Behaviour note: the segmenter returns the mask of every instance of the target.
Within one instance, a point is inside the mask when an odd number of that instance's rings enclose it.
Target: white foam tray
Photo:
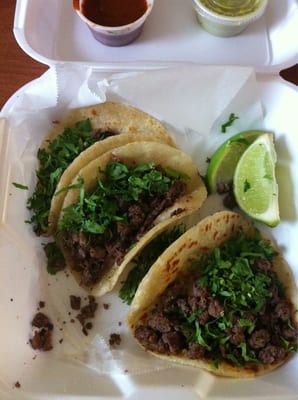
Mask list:
[[[161,399],[168,398],[174,400],[245,400],[297,400],[298,386],[298,355],[296,354],[286,365],[270,374],[251,380],[221,379],[199,370],[183,367],[174,367],[137,374],[126,374],[124,370],[119,373],[101,373],[80,363],[75,354],[67,357],[57,341],[63,336],[66,347],[71,337],[79,348],[84,339],[77,325],[73,326],[68,322],[64,329],[64,333],[58,329],[67,315],[67,293],[77,293],[77,288],[68,283],[65,287],[66,278],[60,275],[57,279],[48,276],[41,261],[41,253],[40,244],[23,222],[26,218],[25,204],[27,196],[26,191],[14,189],[11,182],[23,179],[17,173],[19,163],[14,164],[9,156],[11,148],[9,126],[0,126],[1,193],[0,204],[1,215],[0,232],[0,314],[4,323],[0,332],[0,400],[138,400]],[[295,239],[298,229],[297,209],[298,199],[298,158],[297,154],[298,142],[296,128],[298,102],[297,93],[294,86],[268,74],[257,74],[258,91],[264,111],[264,128],[276,132],[276,139],[279,169],[279,179],[282,223],[270,233],[283,249],[285,258],[292,267],[296,284],[298,284],[298,250]],[[46,300],[47,306],[51,305],[50,314],[59,321],[55,331],[55,351],[44,354],[34,352],[27,343],[30,333],[30,321],[39,299]],[[101,311],[95,325],[98,332],[105,337],[113,330],[120,331],[124,341],[122,351],[135,343],[125,334],[125,316],[128,309],[117,299],[117,290],[99,300],[100,304],[104,302],[111,304],[108,312]],[[33,81],[16,92],[8,101],[2,111],[2,115],[10,120],[15,116],[9,112],[24,93],[28,93],[27,98],[30,105],[30,96],[38,96],[37,81]],[[25,134],[22,123],[17,129],[20,139],[17,143],[21,143]],[[99,361],[94,364],[100,370],[102,353],[98,353]],[[20,381],[21,388],[14,387],[15,381]],[[127,360],[129,371],[135,366]],[[152,359],[141,354],[148,362]],[[39,129],[43,131],[45,127],[41,124]],[[47,92],[47,87],[42,85],[43,89]],[[127,350],[127,357],[131,353]],[[68,328],[71,333],[68,337]]]
[[[141,36],[135,43],[122,48],[108,48],[94,41],[89,32],[73,12],[71,0],[17,0],[14,28],[14,33],[19,44],[32,58],[49,65],[66,62],[94,65],[105,70],[142,69],[188,61],[204,64],[253,65],[257,71],[266,74],[257,74],[258,87],[265,115],[264,126],[279,133],[278,154],[282,162],[281,168],[290,178],[280,182],[285,204],[283,210],[286,220],[276,231],[275,238],[287,248],[286,258],[293,268],[295,279],[298,284],[297,246],[288,239],[297,236],[298,190],[297,172],[298,166],[296,126],[298,102],[295,87],[270,74],[297,62],[298,5],[296,0],[270,0],[266,15],[238,37],[226,39],[212,37],[198,26],[191,5],[191,0],[158,0]],[[35,244],[19,248],[26,238],[21,234],[17,234],[5,221],[6,215],[1,213],[0,236],[0,314],[5,322],[5,328],[0,330],[8,338],[0,343],[0,400],[121,400],[143,400],[168,398],[172,400],[261,400],[297,400],[298,386],[298,360],[297,355],[282,368],[269,375],[252,380],[237,380],[221,379],[197,370],[176,367],[139,375],[120,374],[104,375],[78,364],[59,358],[59,350],[51,354],[40,354],[36,357],[27,342],[32,314],[44,286],[36,271],[40,266],[36,260],[39,247]],[[9,125],[0,126],[0,158],[9,160],[7,156],[9,147]],[[0,115],[5,118],[22,93],[35,85],[33,81],[17,91],[7,102]],[[9,193],[8,179],[11,173],[10,162],[5,162],[0,172],[2,193]],[[0,196],[0,211],[9,208],[10,196]],[[16,220],[22,211],[21,207],[11,213]],[[23,384],[19,390],[13,386],[18,379]],[[27,193],[18,193],[24,204]],[[28,291],[23,291],[28,282],[33,282]]]
[[[164,63],[191,62],[206,64],[250,65],[255,67],[256,71],[277,71],[298,61],[297,48],[298,26],[298,5],[296,0],[270,0],[265,15],[258,21],[253,24],[239,36],[227,38],[214,37],[203,30],[197,22],[191,0],[156,0],[151,14],[140,37],[133,43],[128,46],[115,48],[107,47],[95,41],[86,27],[72,9],[72,0],[17,0],[14,27],[14,31],[16,39],[25,52],[35,59],[43,63],[51,65],[60,62],[70,62],[96,64],[104,68],[119,69],[141,67],[146,68]]]

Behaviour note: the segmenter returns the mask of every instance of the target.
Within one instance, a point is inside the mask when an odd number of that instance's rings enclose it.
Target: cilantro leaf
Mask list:
[[[137,289],[141,281],[156,260],[169,245],[175,241],[185,230],[185,226],[179,225],[166,232],[165,232],[160,235],[146,246],[139,255],[133,262],[134,266],[129,272],[126,279],[123,284],[119,292],[119,297],[126,303],[130,305],[134,297]]]
[[[198,260],[191,265],[185,287],[191,287],[196,280],[196,290],[205,290],[208,295],[206,308],[203,303],[193,303],[199,306],[196,311],[188,310],[184,302],[182,302],[184,308],[180,308],[179,303],[175,303],[175,307],[166,311],[172,320],[178,323],[188,342],[198,344],[204,348],[206,358],[215,359],[217,364],[224,359],[231,363],[240,367],[246,362],[258,364],[262,362],[258,352],[253,349],[248,339],[260,328],[258,316],[264,312],[265,307],[271,307],[272,291],[275,286],[282,297],[282,288],[273,270],[267,271],[276,252],[266,240],[262,239],[258,231],[252,238],[240,232],[225,242],[222,246],[202,255]],[[292,352],[297,351],[296,342],[280,337],[280,344],[284,347],[286,352]],[[208,310],[211,304],[211,311],[216,303],[218,311],[215,317]],[[290,334],[295,335],[296,328],[291,326],[291,320],[288,327],[294,331]],[[182,297],[189,296],[189,292],[183,293]],[[233,338],[234,333],[237,338],[238,344]],[[204,294],[201,299],[205,299]]]
[[[96,233],[102,234],[109,229],[112,231],[114,222],[120,221],[127,222],[127,216],[125,212],[123,214],[122,204],[139,201],[146,196],[154,197],[156,193],[166,193],[170,186],[175,180],[175,178],[170,178],[158,167],[153,163],[139,165],[135,167],[129,167],[119,162],[110,161],[107,165],[105,171],[100,171],[104,178],[98,177],[95,188],[88,193],[84,192],[83,182],[81,182],[81,189],[80,202],[70,205],[63,209],[61,220],[59,222],[59,229],[67,231],[68,230],[77,232]]]
[[[235,120],[239,119],[240,118],[233,113],[232,112],[229,116],[228,121],[221,125],[221,131],[222,133],[226,133],[228,127],[229,127],[233,124]]]
[[[21,183],[12,182],[13,186],[14,186],[19,189],[26,190],[28,190],[28,186],[20,184]]]
[[[66,266],[64,256],[61,250],[57,244],[56,242],[50,242],[44,245],[44,250],[47,257],[47,270],[49,274],[54,275],[59,271],[65,268]]]
[[[98,136],[92,134],[92,127],[89,119],[79,121],[72,127],[65,128],[62,134],[57,136],[53,141],[49,142],[48,148],[39,148],[37,155],[39,163],[39,167],[36,172],[37,182],[35,189],[27,202],[27,207],[32,213],[31,219],[27,222],[32,224],[36,234],[40,234],[47,231],[49,210],[50,210],[51,200],[62,174],[69,165],[80,153],[98,140]]]

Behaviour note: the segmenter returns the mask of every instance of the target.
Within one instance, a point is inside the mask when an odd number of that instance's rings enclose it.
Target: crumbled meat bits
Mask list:
[[[94,296],[88,296],[88,303],[85,305],[81,307],[81,298],[77,296],[71,295],[70,298],[70,304],[72,309],[75,310],[79,310],[80,312],[76,317],[81,324],[82,326],[82,331],[87,337],[89,329],[92,329],[93,325],[90,321],[91,318],[92,320],[95,316],[95,313],[98,307],[98,305],[96,301]]]
[[[232,182],[228,182],[226,183],[219,183],[217,186],[217,193],[221,195],[224,195],[223,200],[223,204],[227,209],[232,210],[236,208],[237,207],[237,203],[234,195]]]
[[[113,332],[110,336],[109,340],[109,344],[111,347],[118,346],[119,346],[121,342],[121,338],[120,334],[114,333]]]
[[[40,301],[38,307],[40,309],[45,307],[45,302],[44,301]]]
[[[80,310],[81,306],[81,298],[79,296],[71,295],[70,296],[70,305],[73,310]]]
[[[52,350],[53,347],[52,342],[53,325],[50,320],[48,316],[41,312],[37,312],[34,317],[31,323],[32,327],[37,328],[34,331],[33,337],[29,340],[31,345],[34,350],[38,350],[47,351]]]

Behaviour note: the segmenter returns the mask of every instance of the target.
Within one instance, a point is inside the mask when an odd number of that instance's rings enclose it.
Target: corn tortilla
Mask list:
[[[134,338],[136,328],[144,322],[160,296],[175,279],[183,279],[183,272],[187,271],[188,267],[204,253],[207,253],[220,246],[228,239],[240,231],[250,236],[255,234],[255,227],[240,215],[229,211],[223,211],[207,217],[191,228],[173,243],[157,260],[141,282],[131,305],[127,320],[128,328]],[[208,359],[189,359],[180,355],[165,355],[145,349],[152,354],[160,358],[180,364],[201,368],[220,376],[236,378],[244,378],[257,376],[269,372],[283,364],[290,355],[286,359],[274,364],[260,364],[245,365],[240,368],[223,361],[215,368]],[[283,283],[286,294],[286,298],[290,300],[296,310],[298,307],[298,296],[292,272],[280,254],[273,258],[273,268],[277,274],[279,280]],[[297,314],[292,317],[298,325],[298,318]]]
[[[167,144],[176,148],[176,146],[172,138],[162,123],[150,115],[140,110],[123,103],[119,103],[107,101],[107,102],[87,107],[71,110],[63,120],[59,122],[48,134],[40,148],[47,148],[50,142],[63,133],[65,128],[74,126],[77,121],[83,120],[88,118],[94,131],[105,132],[111,132],[116,136],[111,136],[95,143],[78,155],[67,168],[63,173],[56,188],[56,194],[52,197],[48,220],[48,229],[46,235],[50,235],[54,233],[57,227],[57,223],[65,195],[65,192],[59,192],[63,188],[69,186],[72,180],[83,167],[91,161],[108,151],[116,147],[129,143],[142,140],[149,141],[155,141]]]
[[[72,182],[74,185],[79,179],[83,178],[85,191],[88,192],[95,186],[99,169],[104,170],[108,162],[113,158],[120,159],[126,166],[135,166],[139,164],[154,162],[156,165],[160,165],[164,168],[170,168],[187,176],[186,183],[187,187],[185,192],[181,197],[177,199],[173,205],[160,213],[154,221],[152,228],[144,234],[141,238],[126,254],[121,265],[111,265],[104,274],[99,283],[91,288],[84,288],[94,295],[100,296],[112,290],[126,266],[148,242],[152,240],[173,223],[177,222],[198,210],[207,197],[207,192],[204,184],[199,174],[197,167],[191,158],[181,151],[168,145],[155,142],[133,142],[114,149],[104,154],[91,162],[79,171],[78,175]],[[72,189],[67,192],[64,201],[60,218],[62,217],[64,208],[79,201],[80,189]],[[72,259],[64,247],[64,253],[69,267],[73,274],[80,285],[80,274],[73,270]]]

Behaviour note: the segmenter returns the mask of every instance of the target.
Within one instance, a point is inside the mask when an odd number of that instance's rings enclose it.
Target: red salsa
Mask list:
[[[113,27],[126,25],[133,22],[138,19],[146,12],[147,8],[147,0],[83,0],[81,6],[81,11],[85,16],[85,17],[99,25],[108,26]]]

